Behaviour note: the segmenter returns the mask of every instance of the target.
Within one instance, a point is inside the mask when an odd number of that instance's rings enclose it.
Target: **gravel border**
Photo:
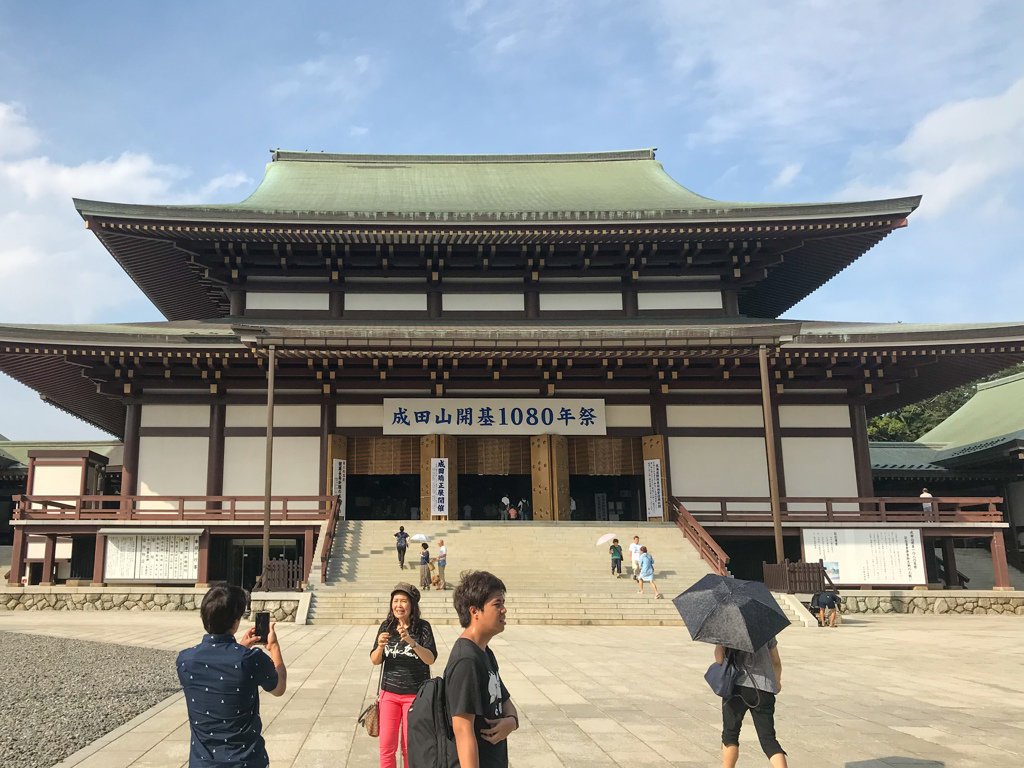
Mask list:
[[[0,631],[0,641],[7,652],[0,656],[0,709],[5,715],[0,719],[0,766],[7,768],[39,768],[56,764],[179,691],[180,687],[173,665],[178,652]]]

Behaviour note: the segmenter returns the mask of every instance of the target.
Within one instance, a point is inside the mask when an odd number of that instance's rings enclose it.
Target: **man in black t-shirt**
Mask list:
[[[518,712],[510,700],[510,695],[500,679],[497,661],[488,646],[489,641],[505,629],[505,587],[502,581],[488,572],[477,571],[464,574],[453,596],[453,603],[464,631],[452,648],[444,675],[448,710],[451,715],[460,768],[508,768],[507,737],[519,727]]]

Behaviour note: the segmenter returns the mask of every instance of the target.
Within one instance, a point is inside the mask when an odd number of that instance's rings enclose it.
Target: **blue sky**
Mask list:
[[[953,322],[1021,320],[1024,273],[1015,226],[1024,212],[1024,44],[1024,4],[1013,0],[857,0],[746,0],[485,0],[344,2],[0,2],[0,323],[121,322],[162,319],[89,233],[71,206],[71,196],[127,202],[230,202],[246,197],[260,179],[270,148],[381,153],[485,153],[591,151],[655,146],[667,171],[684,186],[716,199],[792,202],[924,194],[923,206],[902,229],[787,314],[792,318],[862,321]],[[39,401],[35,394],[0,374],[0,432],[14,439],[86,439],[102,434]]]

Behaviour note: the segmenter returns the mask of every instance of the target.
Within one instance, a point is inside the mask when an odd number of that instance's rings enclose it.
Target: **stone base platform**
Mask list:
[[[841,590],[843,600],[842,613],[851,614],[942,614],[1013,615],[1024,617],[1024,594],[1011,591],[932,590],[927,591],[911,590],[873,590],[869,591]]]
[[[198,611],[207,589],[190,587],[125,586],[99,587],[35,586],[0,589],[0,611],[105,611],[109,610],[141,612],[146,611]],[[290,592],[254,594],[251,604],[251,611],[268,611],[276,622],[295,622],[305,593]],[[305,611],[302,611],[302,624],[305,620]]]

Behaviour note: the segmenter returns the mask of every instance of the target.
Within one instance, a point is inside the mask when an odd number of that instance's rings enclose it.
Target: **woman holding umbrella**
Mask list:
[[[774,722],[775,698],[781,691],[782,664],[777,647],[777,640],[773,638],[753,654],[742,651],[732,651],[733,662],[740,670],[732,696],[722,700],[723,724],[722,742],[723,768],[735,768],[739,754],[739,734],[745,714],[749,708],[761,747],[773,768],[787,768],[786,755],[776,737]],[[720,664],[724,662],[727,650],[724,646],[715,645],[715,661]]]
[[[781,691],[782,666],[775,638],[790,622],[764,583],[708,574],[673,600],[693,640],[715,644],[715,662],[705,677],[722,699],[723,726],[722,739],[723,768],[735,768],[739,753],[738,738],[744,716],[749,708],[762,749],[774,768],[787,768],[786,756],[776,737],[774,723],[775,696]]]

